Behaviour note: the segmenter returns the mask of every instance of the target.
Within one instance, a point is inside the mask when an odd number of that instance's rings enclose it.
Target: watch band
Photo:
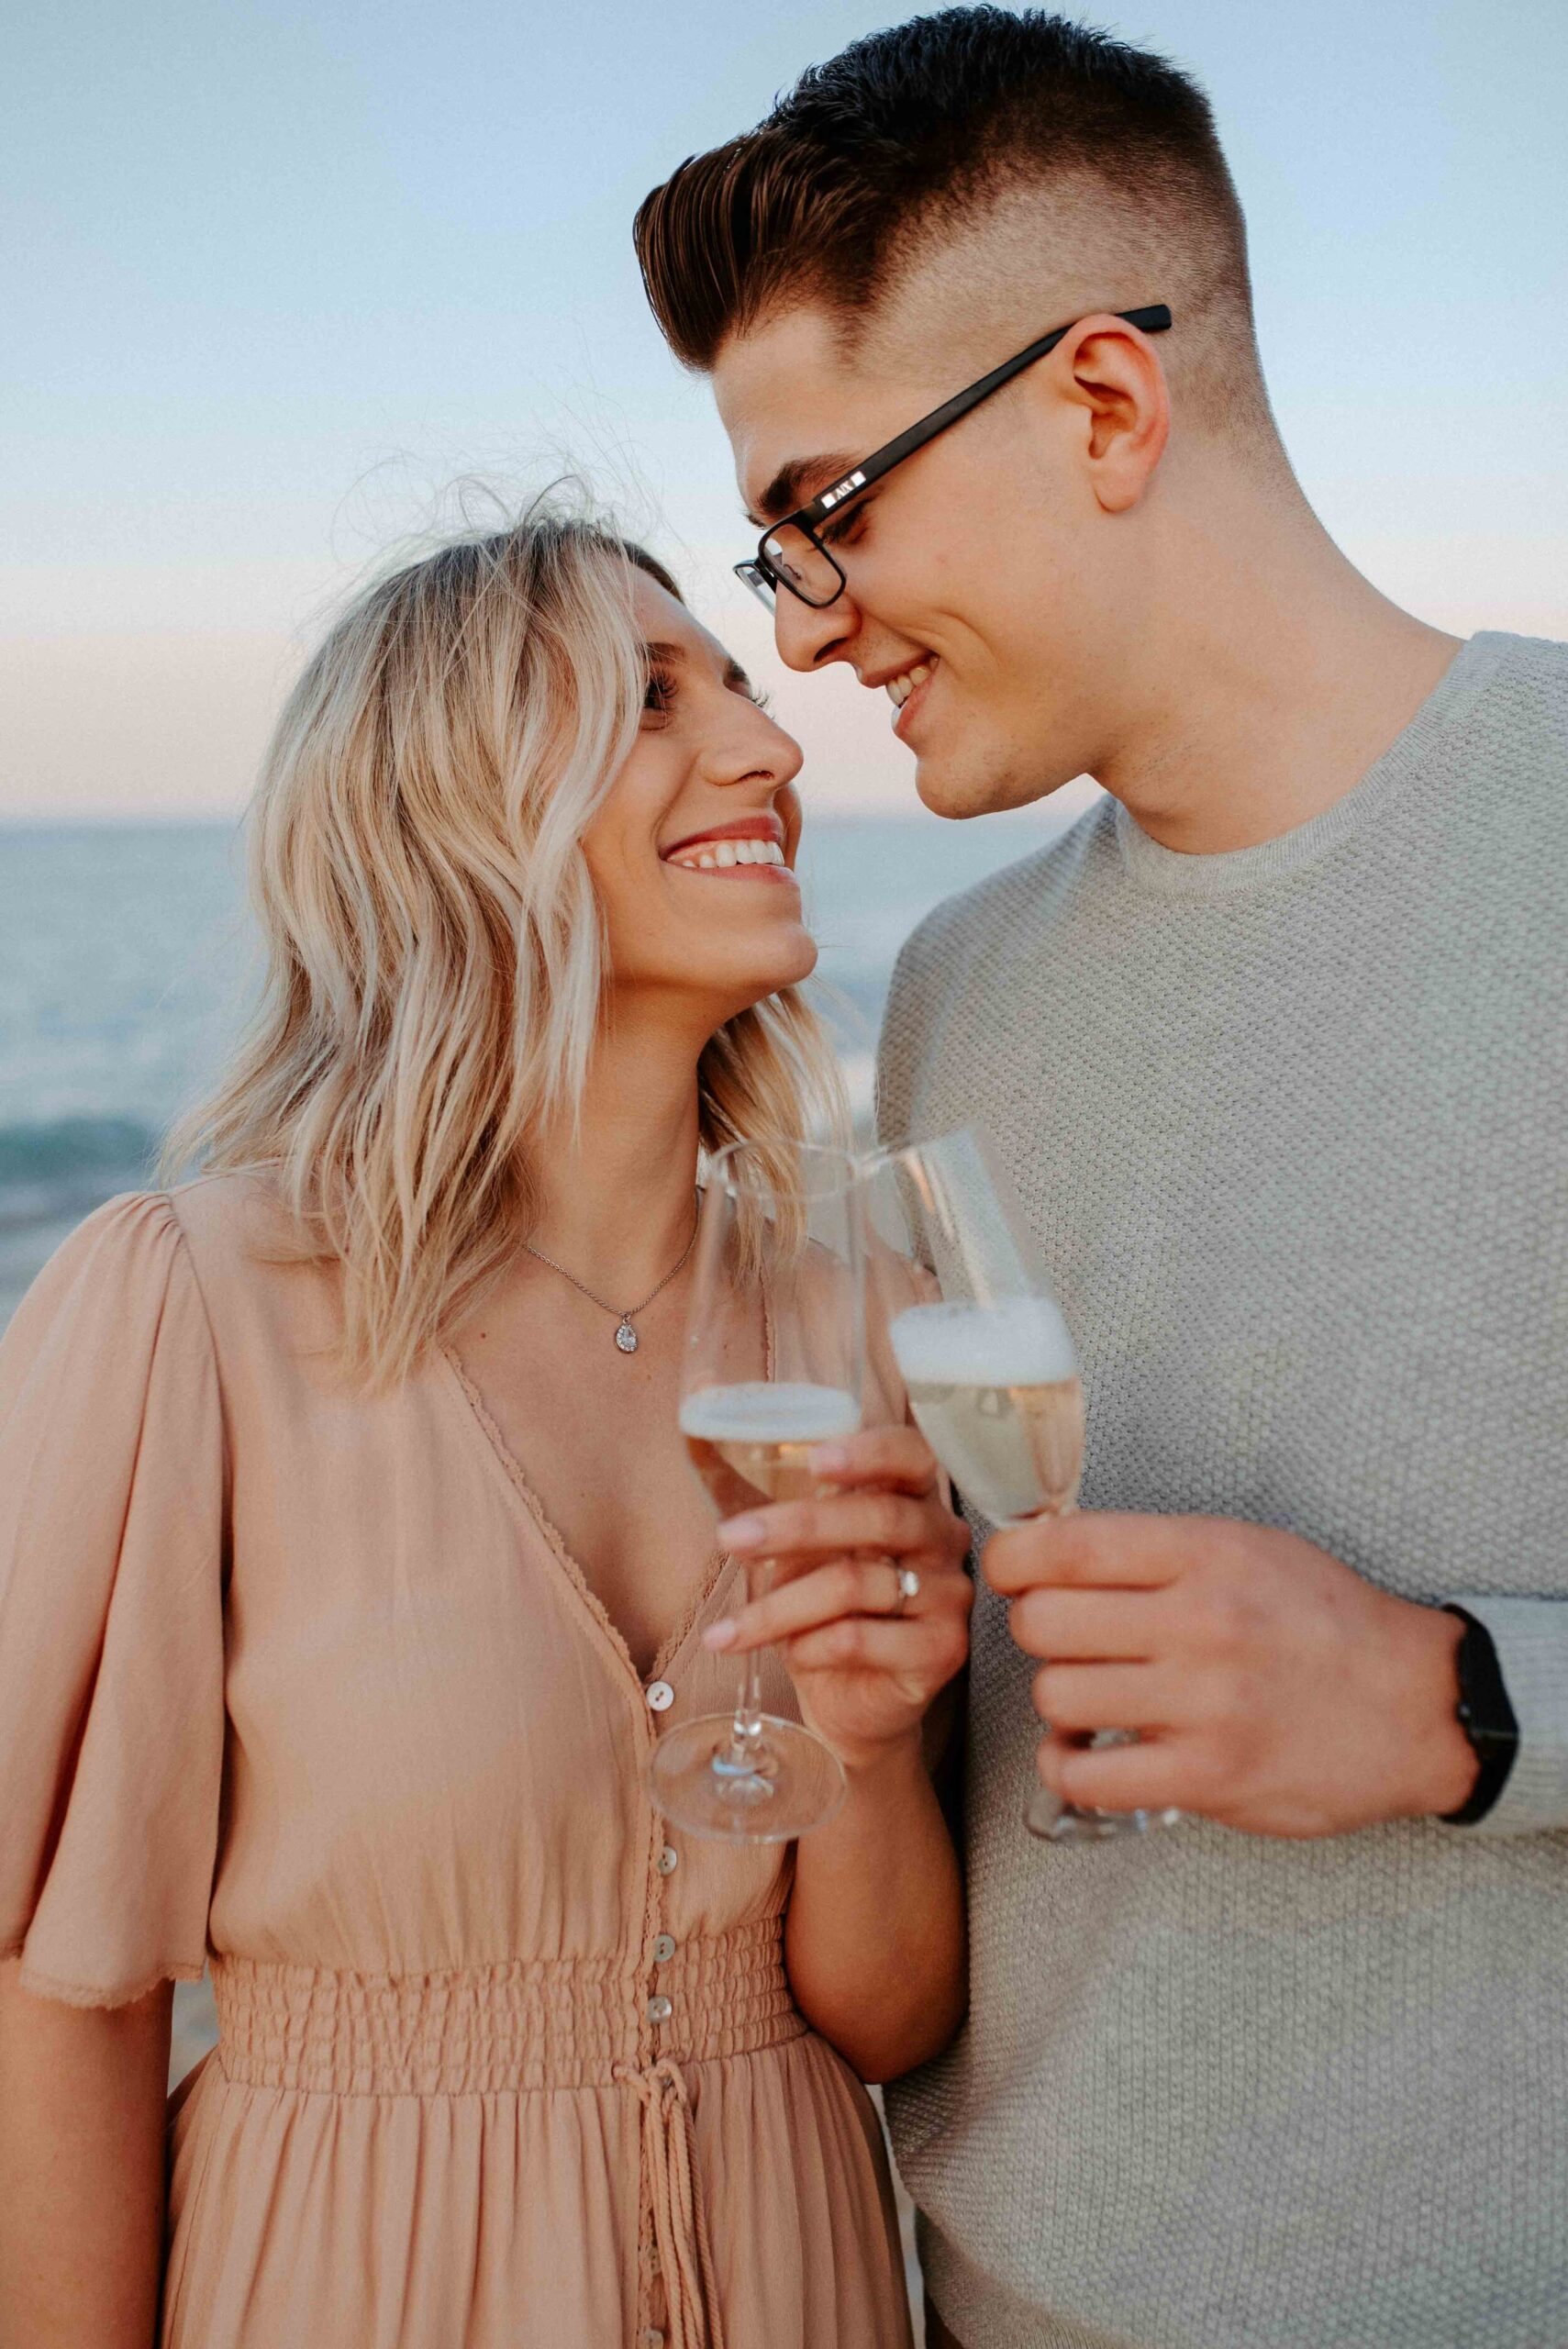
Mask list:
[[[1444,1609],[1461,1620],[1465,1627],[1456,1654],[1459,1698],[1455,1714],[1480,1765],[1474,1786],[1464,1805],[1452,1812],[1439,1815],[1446,1824],[1473,1825],[1486,1816],[1500,1798],[1518,1748],[1518,1730],[1493,1641],[1485,1624],[1459,1605],[1448,1604]]]

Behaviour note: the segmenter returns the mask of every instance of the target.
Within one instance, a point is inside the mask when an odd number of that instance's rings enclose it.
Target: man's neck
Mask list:
[[[1185,585],[1159,608],[1139,651],[1151,683],[1143,707],[1097,775],[1154,840],[1181,853],[1207,854],[1246,848],[1280,837],[1321,813],[1349,792],[1403,731],[1450,666],[1460,642],[1399,609],[1370,584],[1334,545],[1297,493],[1267,499],[1240,482],[1231,499],[1207,488],[1199,525],[1179,514],[1162,525],[1162,573]]]

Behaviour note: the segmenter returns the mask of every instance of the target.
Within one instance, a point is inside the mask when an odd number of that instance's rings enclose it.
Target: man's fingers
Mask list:
[[[891,1492],[852,1492],[827,1499],[781,1503],[729,1520],[719,1528],[719,1539],[733,1553],[782,1561],[827,1557],[858,1549],[897,1554],[929,1550],[935,1526],[946,1532],[942,1520],[934,1519],[930,1502]],[[964,1539],[957,1519],[952,1520],[951,1538],[956,1558]]]
[[[1012,1601],[1008,1612],[1010,1635],[1025,1653],[1051,1660],[1146,1660],[1162,1652],[1167,1642],[1170,1609],[1162,1594],[1145,1590],[1062,1589],[1049,1585],[1025,1590]]]
[[[1040,1781],[1065,1801],[1086,1808],[1122,1812],[1142,1809],[1191,1809],[1189,1776],[1178,1742],[1150,1739],[1129,1744],[1095,1748],[1068,1745],[1054,1736],[1042,1740],[1036,1763]]]
[[[1034,1675],[1031,1691],[1036,1710],[1053,1731],[1077,1732],[1103,1730],[1143,1730],[1172,1727],[1175,1709],[1167,1675],[1146,1664],[1049,1664]]]
[[[1057,1518],[1033,1520],[994,1534],[984,1553],[984,1572],[994,1589],[1009,1596],[1037,1586],[1137,1588],[1159,1588],[1175,1580],[1193,1558],[1206,1520],[1130,1513],[1085,1511]]]

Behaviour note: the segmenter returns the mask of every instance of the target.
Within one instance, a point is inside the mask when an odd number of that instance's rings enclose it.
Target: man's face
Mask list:
[[[1103,520],[1077,458],[1089,429],[1085,413],[1043,381],[1049,359],[911,457],[821,531],[850,582],[841,598],[819,611],[780,591],[774,624],[781,657],[804,673],[842,660],[871,690],[888,691],[893,729],[916,755],[918,796],[940,815],[962,818],[1037,800],[1094,764],[1104,718],[1095,680],[1105,637],[1095,618],[1108,587],[1095,522]],[[844,360],[825,313],[802,307],[728,341],[714,370],[715,395],[733,449],[742,500],[758,525],[780,518],[1010,352],[1000,349],[969,368],[969,355],[906,366]]]

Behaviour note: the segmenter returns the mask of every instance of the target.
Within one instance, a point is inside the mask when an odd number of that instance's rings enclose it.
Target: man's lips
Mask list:
[[[940,674],[940,665],[933,655],[926,662],[919,664],[911,677],[899,681],[905,687],[901,696],[895,696],[894,733],[902,740],[906,740],[909,727],[917,718],[927,701],[936,679]]]

